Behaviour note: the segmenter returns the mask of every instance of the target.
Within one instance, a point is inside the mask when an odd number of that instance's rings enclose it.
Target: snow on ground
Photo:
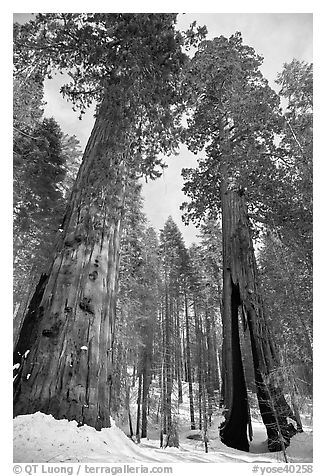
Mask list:
[[[151,400],[153,404],[148,426],[148,438],[142,439],[139,445],[126,436],[129,430],[127,422],[120,421],[118,427],[112,419],[112,427],[99,431],[86,425],[77,428],[77,422],[70,422],[66,420],[55,420],[52,416],[39,413],[19,416],[14,419],[14,463],[56,463],[60,462],[105,463],[227,463],[268,463],[285,462],[282,453],[270,453],[267,448],[267,437],[264,425],[258,418],[258,410],[252,414],[253,436],[249,453],[230,448],[221,443],[219,436],[219,425],[223,418],[220,413],[214,415],[211,426],[208,430],[209,446],[209,452],[205,454],[202,440],[186,438],[191,435],[196,435],[200,438],[200,430],[190,430],[189,419],[189,407],[188,384],[183,382],[183,404],[177,404],[178,391],[176,386],[173,397],[174,407],[173,412],[178,422],[179,448],[172,448],[160,449],[160,426],[156,418],[159,390],[157,382],[153,381]],[[312,462],[312,421],[307,414],[302,420],[305,432],[295,435],[291,440],[290,446],[287,450],[288,462],[307,463]],[[135,424],[137,411],[137,386],[131,388],[130,399],[130,411]],[[196,392],[196,382],[193,388]]]
[[[112,420],[112,427],[98,431],[88,426],[77,427],[77,423],[64,420],[56,420],[50,415],[39,413],[19,416],[14,419],[14,463],[77,462],[100,463],[154,463],[206,463],[272,463],[284,461],[281,453],[268,453],[266,445],[266,435],[263,425],[258,422],[254,422],[254,439],[249,453],[236,450],[223,445],[219,439],[217,426],[209,432],[209,454],[204,452],[202,442],[185,438],[196,431],[181,431],[180,436],[180,448],[172,448],[160,449],[158,439],[142,439],[141,444],[136,444],[119,429]],[[306,431],[291,439],[291,444],[287,451],[289,462],[312,462],[312,432]]]

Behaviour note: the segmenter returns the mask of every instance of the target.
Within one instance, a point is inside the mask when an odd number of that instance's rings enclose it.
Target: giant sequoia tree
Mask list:
[[[121,233],[125,198],[129,184],[141,173],[154,178],[158,173],[155,168],[162,163],[157,157],[158,152],[169,153],[176,144],[176,128],[178,124],[177,106],[179,99],[177,90],[180,69],[186,58],[181,49],[183,38],[174,29],[176,14],[39,14],[35,21],[21,27],[15,45],[15,53],[27,69],[37,61],[49,74],[52,68],[68,71],[72,81],[61,90],[82,113],[93,99],[97,104],[96,121],[84,153],[83,160],[57,237],[52,264],[41,280],[29,307],[15,351],[16,363],[25,354],[15,384],[14,414],[39,412],[50,413],[56,418],[65,418],[87,424],[99,429],[110,425],[110,388],[112,381],[112,362],[120,237]]]
[[[187,207],[188,218],[201,219],[204,215],[215,218],[221,211],[223,239],[223,396],[226,409],[225,420],[221,428],[221,439],[229,446],[243,450],[249,449],[247,433],[248,417],[248,402],[239,335],[239,311],[245,327],[249,328],[259,407],[267,430],[269,450],[279,450],[289,443],[289,435],[281,404],[284,400],[281,389],[281,382],[276,378],[278,362],[268,332],[259,284],[248,213],[264,213],[265,209],[260,186],[271,180],[277,169],[273,158],[275,134],[279,131],[279,99],[258,70],[263,60],[251,48],[243,45],[241,35],[237,33],[228,39],[222,37],[203,42],[190,64],[185,82],[189,93],[189,103],[192,108],[187,139],[188,146],[195,152],[205,149],[206,156],[200,159],[198,170],[185,170],[184,175],[186,179],[185,190],[192,200]]]

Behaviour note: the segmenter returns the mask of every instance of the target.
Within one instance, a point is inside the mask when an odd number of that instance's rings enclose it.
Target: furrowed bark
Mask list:
[[[85,151],[83,160],[57,240],[53,262],[50,268],[41,301],[34,306],[33,340],[28,345],[30,351],[16,385],[19,390],[15,392],[14,415],[33,413],[37,411],[53,415],[57,419],[64,418],[99,429],[110,426],[110,404],[115,313],[120,240],[124,201],[127,183],[127,158],[123,143],[127,141],[117,129],[117,125],[107,118],[108,105],[103,105],[99,113]],[[24,324],[20,341],[24,339]]]
[[[221,436],[223,441],[230,446],[236,447],[234,439],[239,440],[242,434],[240,446],[245,449],[247,440],[246,429],[248,421],[247,412],[247,394],[243,371],[239,339],[238,318],[238,309],[241,309],[244,326],[248,326],[250,334],[258,401],[263,421],[266,427],[268,438],[268,446],[271,451],[280,451],[283,447],[288,445],[290,437],[287,423],[283,413],[284,399],[281,388],[281,381],[278,377],[278,364],[275,350],[272,345],[265,319],[262,301],[258,283],[257,270],[246,206],[243,194],[240,190],[234,188],[233,184],[224,182],[221,188],[223,231],[224,287],[223,291],[224,363],[224,382],[225,402],[227,409],[226,420],[221,430]],[[237,420],[237,431],[233,424]]]

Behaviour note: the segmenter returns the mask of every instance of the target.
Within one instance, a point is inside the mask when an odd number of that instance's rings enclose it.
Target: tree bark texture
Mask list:
[[[37,289],[29,307],[29,311],[25,320],[15,354],[29,351],[23,371],[15,382],[14,415],[33,413],[37,411],[52,415],[58,419],[76,420],[80,424],[87,424],[98,429],[110,426],[110,390],[112,379],[112,361],[119,252],[122,216],[127,182],[127,156],[126,139],[107,115],[108,106],[102,105],[84,153],[83,161],[74,186],[63,222],[59,230],[53,261],[42,287],[42,296],[36,297],[41,291]],[[26,341],[26,325],[34,330]]]
[[[24,321],[24,318],[27,312],[31,298],[35,294],[36,290],[36,286],[39,278],[34,273],[32,279],[29,276],[29,280],[28,284],[26,281],[22,284],[27,288],[22,294],[21,300],[17,304],[14,311],[13,328],[13,347],[15,348],[17,344]]]
[[[250,334],[257,394],[261,415],[267,430],[269,450],[274,451],[281,451],[284,439],[286,447],[289,443],[289,437],[286,419],[282,413],[282,398],[281,383],[277,376],[277,370],[278,364],[275,350],[272,345],[265,319],[262,301],[258,283],[257,270],[247,210],[243,192],[233,186],[232,182],[222,182],[221,189],[223,236],[223,331],[224,403],[227,409],[225,422],[221,430],[221,438],[227,445],[240,449],[248,450],[247,430],[248,418],[248,410],[247,393],[242,362],[239,335],[238,310],[240,309],[245,328],[248,327]]]

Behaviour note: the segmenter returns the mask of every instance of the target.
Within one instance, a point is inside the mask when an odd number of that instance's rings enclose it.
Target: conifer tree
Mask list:
[[[162,368],[163,372],[162,377],[163,396],[164,396],[162,411],[163,411],[163,433],[167,435],[167,445],[172,446],[178,446],[178,439],[175,425],[173,417],[173,408],[172,395],[175,370],[180,368],[180,364],[176,359],[176,354],[175,349],[181,346],[181,341],[180,328],[174,332],[175,324],[179,317],[179,313],[183,307],[182,303],[184,294],[183,282],[187,264],[187,251],[181,233],[171,217],[169,217],[165,224],[160,236],[160,242],[162,269],[162,286],[163,292],[162,301],[163,359]]]
[[[39,274],[45,272],[48,265],[48,258],[52,251],[54,239],[64,211],[67,186],[66,165],[68,160],[73,164],[75,157],[71,148],[63,149],[63,135],[58,125],[53,118],[49,119],[45,118],[30,130],[30,136],[17,136],[14,145],[14,274],[14,302],[15,306],[14,325],[14,342],[18,336],[17,332],[24,314],[24,306],[28,301],[29,294],[33,289]]]
[[[250,332],[258,400],[263,420],[267,429],[269,450],[273,451],[282,449],[289,444],[290,434],[279,403],[282,398],[281,382],[275,379],[278,362],[267,327],[259,285],[250,224],[248,218],[248,204],[250,205],[249,212],[263,209],[263,202],[257,182],[266,183],[277,169],[273,156],[275,134],[280,131],[280,119],[279,100],[258,69],[262,60],[250,47],[243,45],[240,32],[228,38],[221,37],[202,43],[189,66],[189,73],[185,80],[189,93],[189,103],[193,108],[189,123],[187,143],[194,152],[205,149],[206,157],[199,160],[198,170],[186,170],[184,174],[186,179],[185,190],[192,200],[187,207],[188,217],[198,219],[202,217],[217,218],[221,210],[223,241],[223,390],[226,418],[221,430],[222,441],[232,447],[248,451],[249,445],[247,434],[248,418],[248,401],[239,336],[239,309]]]
[[[120,244],[124,207],[127,191],[134,178],[143,174],[155,178],[159,173],[156,167],[162,165],[158,152],[170,152],[176,145],[177,138],[179,93],[177,89],[181,68],[187,57],[182,51],[183,37],[174,30],[176,14],[38,14],[36,20],[20,27],[15,44],[15,54],[21,58],[21,64],[28,68],[35,63],[42,64],[49,75],[52,68],[70,71],[71,82],[61,90],[82,113],[92,100],[98,102],[96,120],[58,234],[52,262],[32,301],[24,322],[29,323],[30,333],[26,340],[18,342],[20,353],[27,356],[15,384],[14,414],[41,412],[50,413],[56,418],[65,418],[100,429],[110,425],[110,409],[113,363],[113,350]]]

